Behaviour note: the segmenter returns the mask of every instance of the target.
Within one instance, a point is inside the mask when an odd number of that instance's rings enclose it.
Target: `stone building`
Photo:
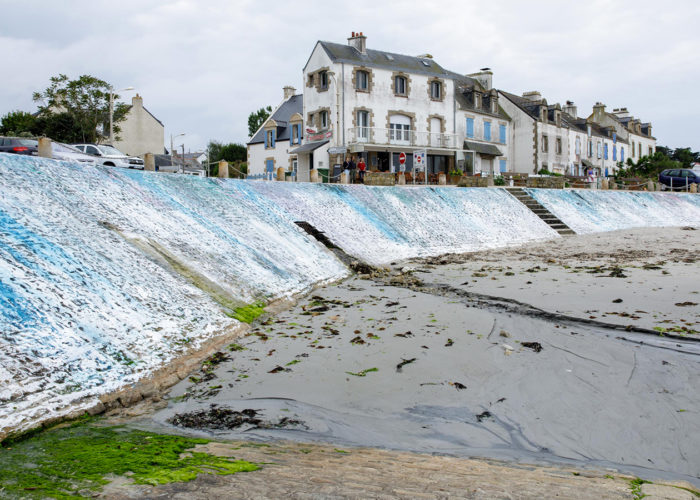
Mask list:
[[[295,89],[289,85],[283,88],[283,100],[273,111],[256,132],[247,144],[247,151],[248,179],[257,179],[274,180],[278,169],[282,166],[292,179],[296,179],[297,171],[297,153],[289,153],[292,148],[300,146],[304,137],[302,95],[295,95]]]
[[[164,124],[154,116],[148,109],[143,106],[143,100],[141,96],[137,94],[132,99],[132,104],[124,121],[119,123],[120,131],[117,135],[119,136],[119,140],[115,140],[113,146],[127,154],[134,156],[142,156],[146,153],[161,154],[164,152]]]

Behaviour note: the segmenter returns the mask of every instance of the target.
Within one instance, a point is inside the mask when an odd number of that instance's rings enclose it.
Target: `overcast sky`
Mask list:
[[[581,116],[588,116],[595,101],[602,101],[611,109],[624,106],[644,122],[651,121],[658,144],[700,150],[700,135],[698,131],[700,72],[700,1],[676,0],[671,2],[592,0],[586,2],[495,0],[489,2],[462,0],[380,2],[375,0],[286,2],[195,0],[167,1],[143,0],[35,1],[0,0],[0,52],[2,56],[0,87],[0,115],[16,109],[35,111],[31,93],[48,87],[49,78],[62,72],[73,78],[87,73],[110,82],[116,89],[133,86],[144,99],[144,106],[165,124],[166,144],[170,134],[186,133],[185,148],[193,151],[205,148],[209,140],[244,143],[247,138],[247,116],[261,106],[280,104],[283,86],[289,84],[302,91],[302,69],[317,39],[344,43],[352,30],[366,34],[368,48],[412,55],[430,53],[441,66],[465,74],[489,66],[494,72],[494,86],[517,94],[538,89],[550,104],[574,100]],[[125,92],[122,99],[129,103],[133,92]]]

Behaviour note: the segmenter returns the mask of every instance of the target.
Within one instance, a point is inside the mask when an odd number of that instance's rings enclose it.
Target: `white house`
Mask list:
[[[119,123],[120,131],[118,135],[119,139],[114,142],[113,146],[126,153],[133,156],[142,156],[146,153],[161,154],[164,152],[164,124],[159,120],[143,106],[143,100],[141,96],[137,94],[132,99],[132,104],[126,116],[125,120]]]
[[[448,172],[460,167],[477,171],[504,168],[507,163],[510,118],[499,105],[496,92],[484,85],[477,77],[490,84],[490,75],[481,74],[466,76],[443,69],[430,55],[412,56],[367,49],[364,33],[352,33],[347,45],[321,41],[317,42],[304,68],[303,116],[309,133],[303,145],[290,151],[298,155],[299,180],[308,180],[310,169],[329,169],[331,176],[338,175],[345,156],[363,157],[370,170],[397,171],[400,167],[398,159],[401,152],[407,154],[406,171],[413,171],[412,151],[426,150],[428,173]]]
[[[304,136],[302,112],[303,112],[302,95],[295,95],[295,89],[289,85],[283,88],[284,94],[283,100],[259,128],[247,144],[247,151],[248,179],[260,179],[271,180],[275,179],[277,170],[282,167],[294,178],[296,178],[297,166],[297,154],[290,154],[290,150],[301,145]]]

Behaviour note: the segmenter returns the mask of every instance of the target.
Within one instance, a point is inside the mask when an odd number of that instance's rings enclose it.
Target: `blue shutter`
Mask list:
[[[268,142],[268,135],[267,131],[262,131],[264,132],[265,144],[265,148],[267,149],[269,147]]]
[[[499,140],[501,144],[505,144],[506,142],[506,126],[504,125],[500,125],[499,128]]]
[[[467,137],[472,138],[474,137],[474,119],[472,118],[467,118],[466,126],[467,128]]]
[[[491,138],[491,123],[489,122],[484,122],[484,139],[490,142]]]
[[[620,156],[620,161],[623,162],[624,162],[624,147],[621,147]]]
[[[301,124],[297,124],[296,126],[297,130],[297,144],[301,144],[301,133],[302,129],[301,128]]]
[[[616,146],[613,146],[613,161],[617,161],[617,150]]]
[[[606,142],[604,145],[604,159],[606,159],[607,160],[609,155],[608,152],[608,145]]]
[[[500,159],[500,172],[505,172],[507,171],[506,166],[506,160],[504,159]]]

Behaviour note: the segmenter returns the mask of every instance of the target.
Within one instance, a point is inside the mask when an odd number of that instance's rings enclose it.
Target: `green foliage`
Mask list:
[[[347,374],[359,377],[364,377],[368,374],[366,373],[374,372],[378,372],[378,368],[374,367],[372,368],[366,369],[359,372],[346,372]]]
[[[505,184],[505,179],[502,177],[504,176],[498,176],[494,178],[494,185],[497,186],[504,186]]]
[[[109,111],[109,96],[111,85],[101,79],[88,75],[83,75],[75,80],[70,80],[65,74],[50,78],[50,85],[42,92],[34,92],[33,100],[39,103],[39,117],[48,121],[39,133],[48,136],[55,140],[66,142],[100,142],[108,133]],[[119,131],[118,123],[124,120],[130,106],[122,103],[116,103],[113,112],[113,118],[115,137]],[[104,133],[100,135],[97,129],[104,129]],[[56,118],[51,115],[65,115],[61,118]],[[118,99],[120,95],[114,94],[114,101]]]
[[[659,146],[655,150],[662,153],[672,160],[679,162],[681,166],[680,168],[692,168],[692,164],[700,161],[700,152],[694,152],[689,148],[677,148],[673,150],[667,147]]]
[[[251,138],[269,116],[272,112],[272,106],[268,106],[264,108],[261,108],[257,111],[251,113],[248,118],[248,125],[249,135]]]
[[[26,133],[33,136],[36,132],[36,118],[30,113],[18,110],[9,112],[0,119],[0,135],[9,136],[19,136]]]
[[[562,174],[554,172],[549,171],[548,169],[542,168],[538,172],[537,171],[538,175],[557,176],[562,176]]]
[[[632,178],[636,177],[640,178],[656,180],[660,172],[667,169],[677,168],[681,168],[680,162],[675,161],[670,158],[662,151],[657,151],[650,156],[644,156],[635,162],[629,158],[627,159],[626,166],[618,169],[615,176],[617,179],[626,178]]]
[[[210,141],[207,148],[209,156],[209,162],[212,163],[210,173],[211,176],[218,176],[218,167],[217,163],[221,160],[229,161],[229,172],[232,177],[243,178],[247,175],[247,150],[246,146],[238,143],[233,143],[225,144],[215,141]]]
[[[448,175],[453,176],[461,176],[463,175],[463,171],[460,169],[452,169],[448,174]]]
[[[110,474],[121,476],[129,473],[134,483],[155,485],[179,481],[190,481],[201,473],[232,474],[237,472],[258,470],[259,466],[253,463],[196,452],[184,453],[199,444],[206,444],[208,440],[158,434],[115,427],[100,427],[78,424],[72,426],[46,431],[5,448],[0,448],[0,490],[4,498],[54,498],[61,499],[82,498],[86,495],[92,496],[110,481],[104,478]]]

